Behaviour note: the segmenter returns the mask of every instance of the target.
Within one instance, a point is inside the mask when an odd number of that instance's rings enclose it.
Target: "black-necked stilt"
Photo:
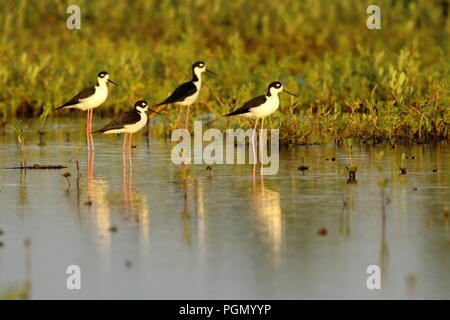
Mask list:
[[[282,83],[278,81],[272,83],[268,86],[268,90],[266,94],[258,96],[246,102],[243,106],[236,110],[232,112],[225,115],[226,117],[233,116],[240,116],[256,120],[254,130],[256,130],[257,124],[259,119],[262,119],[262,122],[268,116],[272,114],[278,109],[279,105],[279,99],[278,95],[280,92],[284,92],[294,96],[296,95],[288,91],[283,89]]]
[[[129,154],[130,166],[132,166],[131,161],[131,148],[132,134],[137,132],[143,128],[146,124],[148,120],[146,112],[149,110],[152,112],[159,113],[149,108],[147,102],[142,100],[136,102],[133,109],[129,111],[121,113],[114,119],[106,125],[101,129],[91,132],[93,133],[114,134],[114,133],[118,134],[123,133],[124,135],[124,140],[122,149],[123,159],[124,166],[126,166],[125,159],[125,152],[127,135],[129,135],[129,141],[128,150]]]
[[[255,123],[252,136],[252,141],[254,142],[257,126],[259,119],[262,119],[261,125],[261,129],[263,129],[263,125],[264,119],[274,113],[278,109],[279,105],[279,99],[278,95],[280,92],[284,92],[294,96],[296,95],[288,91],[283,89],[282,83],[278,81],[271,83],[268,87],[267,94],[258,96],[246,102],[243,106],[236,110],[232,112],[225,115],[226,117],[233,116],[240,116],[251,119],[255,119]]]
[[[188,130],[188,118],[191,104],[195,102],[199,94],[202,82],[201,76],[204,71],[208,72],[215,75],[217,74],[207,69],[206,70],[206,65],[203,61],[198,61],[192,65],[192,80],[184,83],[175,89],[171,95],[162,102],[155,105],[156,106],[175,103],[180,105],[180,111],[178,117],[178,128],[180,128],[180,123],[182,111],[182,106],[187,105],[187,110],[185,124],[186,130]]]
[[[106,100],[108,95],[108,91],[107,82],[110,82],[117,86],[118,84],[109,79],[109,73],[103,71],[98,74],[97,79],[97,84],[94,86],[86,88],[80,92],[70,100],[55,110],[74,108],[79,109],[83,111],[87,111],[86,134],[88,146],[88,151],[90,151],[90,145],[92,145],[92,150],[94,150],[93,138],[91,134],[92,126],[92,119],[93,109],[101,105]]]

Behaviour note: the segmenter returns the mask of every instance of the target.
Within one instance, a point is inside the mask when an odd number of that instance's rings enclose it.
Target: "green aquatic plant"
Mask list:
[[[304,173],[305,171],[309,169],[309,167],[304,164],[304,158],[301,159],[301,164],[297,169]]]
[[[401,164],[399,170],[400,168],[401,174],[405,174],[407,173],[407,169],[404,165],[404,160],[405,162],[406,157],[405,153],[402,153],[401,158]]]
[[[39,138],[39,146],[44,146],[45,144],[44,138],[46,133],[46,132],[44,129],[43,131],[44,125],[48,116],[52,110],[51,106],[45,105],[43,108],[41,115],[39,116],[40,122],[40,127],[37,131]]]
[[[348,172],[348,183],[355,183],[356,181],[356,174],[358,167],[357,165],[353,163],[352,157],[353,139],[349,138],[345,140],[345,145],[348,157],[349,157],[349,162],[347,167],[346,165],[346,169]]]
[[[27,165],[26,150],[25,151],[26,140],[28,135],[26,131],[28,125],[24,124],[20,121],[16,121],[16,124],[11,126],[16,135],[17,141],[19,145],[20,155],[20,166],[22,167],[26,167]]]
[[[45,105],[41,114],[39,117],[40,121],[40,128],[44,128],[43,127],[48,116],[52,110],[51,106]]]

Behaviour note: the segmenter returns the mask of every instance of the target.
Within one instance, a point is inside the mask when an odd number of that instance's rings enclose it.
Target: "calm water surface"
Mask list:
[[[332,146],[309,146],[282,150],[278,175],[253,179],[251,165],[214,165],[210,177],[205,165],[191,165],[190,170],[182,172],[170,159],[172,142],[151,137],[148,144],[140,133],[134,137],[133,171],[122,170],[121,136],[96,136],[94,160],[88,159],[84,144],[82,119],[75,119],[46,124],[45,145],[39,145],[36,125],[31,127],[27,150],[28,164],[66,164],[69,169],[55,170],[0,170],[0,242],[0,295],[12,285],[24,283],[26,276],[24,240],[30,239],[31,273],[31,299],[52,298],[175,298],[179,299],[256,298],[292,299],[305,298],[450,298],[450,228],[444,217],[444,206],[450,206],[450,149],[449,144],[405,146],[392,150],[384,146],[356,146],[353,151],[353,160],[358,166],[357,183],[347,184],[345,168],[349,160],[345,149]],[[19,154],[14,135],[8,130],[0,133],[0,168],[19,165]],[[82,290],[66,290],[66,267],[74,264],[80,266],[82,274]],[[382,271],[382,290],[368,290],[366,286],[368,265],[379,265]],[[401,152],[416,158],[406,160],[407,175],[399,175]],[[388,181],[383,202],[379,184],[384,177]],[[297,170],[302,158],[309,169],[304,174]],[[80,176],[77,183],[76,160],[80,165]],[[63,175],[70,171],[70,187]],[[377,162],[376,156],[383,149],[384,157]],[[105,120],[94,123],[94,128],[104,124]],[[317,234],[324,227],[326,235]],[[385,221],[381,210],[385,204]],[[325,160],[335,156],[337,161]]]

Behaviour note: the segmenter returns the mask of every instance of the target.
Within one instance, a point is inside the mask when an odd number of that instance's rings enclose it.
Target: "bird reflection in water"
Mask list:
[[[87,182],[87,200],[84,204],[89,208],[90,216],[95,218],[95,223],[99,238],[99,243],[105,252],[109,252],[112,237],[112,233],[118,228],[112,223],[111,210],[111,206],[116,206],[115,202],[118,198],[111,194],[107,180],[94,178],[94,153],[88,153]],[[122,204],[123,208],[122,212],[125,219],[133,221],[137,225],[139,232],[139,241],[144,252],[147,252],[149,240],[149,230],[150,220],[147,195],[133,189],[133,173],[132,162],[128,168],[123,167],[122,186],[122,193],[123,197]]]
[[[94,170],[94,152],[88,152],[87,171],[87,187],[88,195],[87,204],[90,205],[92,204],[93,194],[94,196],[93,190]]]
[[[282,256],[283,238],[283,225],[281,204],[280,193],[265,187],[262,161],[261,163],[260,188],[257,188],[256,169],[256,165],[254,163],[252,184],[253,186],[253,199],[254,207],[257,217],[258,222],[265,235],[266,240],[270,243],[274,264],[278,265]]]
[[[129,156],[129,161],[130,163],[128,172],[126,167],[123,167],[122,183],[123,193],[123,202],[125,218],[133,220],[139,228],[139,239],[143,252],[147,252],[149,241],[149,233],[150,219],[147,195],[133,189],[133,169],[131,156]]]
[[[191,216],[189,212],[189,194],[192,185],[191,180],[191,174],[190,165],[181,163],[180,166],[180,170],[179,174],[181,185],[181,190],[183,198],[183,210],[181,214],[183,226],[183,243],[190,245],[192,236],[191,231]]]
[[[203,185],[202,181],[198,180],[197,183],[196,192],[197,226],[197,236],[198,234],[197,240],[199,248],[203,254],[206,250],[205,243],[206,245],[205,236],[206,227],[205,225],[206,217],[206,213],[204,201]]]
[[[95,218],[95,223],[99,237],[99,245],[106,254],[109,250],[111,243],[111,234],[110,232],[111,224],[110,205],[108,197],[108,185],[106,181],[101,179],[94,179],[94,152],[88,152],[87,177],[87,200],[84,204],[89,207],[89,212],[95,214],[90,217]]]
[[[206,253],[206,210],[204,200],[204,188],[202,180],[198,178],[192,178],[190,167],[181,165],[179,174],[182,197],[183,197],[183,208],[181,215],[182,228],[183,232],[182,237],[183,243],[190,246],[193,242],[193,238],[199,249],[202,254]],[[190,213],[190,202],[192,199],[196,209]],[[204,255],[200,255],[201,259]]]

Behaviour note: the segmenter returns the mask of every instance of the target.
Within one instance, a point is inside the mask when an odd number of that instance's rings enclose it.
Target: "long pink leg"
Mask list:
[[[124,200],[127,201],[127,185],[126,172],[126,168],[124,165],[123,170],[123,186]],[[126,134],[125,135],[126,137]]]
[[[259,161],[257,159],[256,156],[256,148],[255,150],[256,143],[255,138],[256,128],[258,125],[258,120],[260,119],[256,119],[255,124],[254,128],[253,126],[252,141],[253,156],[253,160],[255,164]]]
[[[89,134],[90,138],[91,146],[92,151],[94,152],[95,148],[92,134],[92,127],[93,113],[93,109],[91,109],[90,112],[90,117]]]
[[[257,126],[259,119],[256,119],[254,127],[254,130],[252,134],[252,142],[256,143],[255,139],[255,135],[257,128]]]
[[[256,146],[255,135],[258,122],[259,119],[256,119],[253,133],[252,134],[252,147],[254,160],[253,175],[255,175],[256,171],[256,166],[257,160],[256,151],[255,144]]]
[[[89,151],[87,155],[88,160],[87,169],[87,189],[88,199],[89,201],[93,201],[94,197],[94,189],[93,180],[94,182],[93,175],[93,168],[94,156]]]
[[[127,133],[125,133],[124,136],[124,140],[122,150],[123,163],[123,167],[126,168],[125,152],[126,144]]]
[[[133,186],[132,188],[133,180],[133,171],[132,167],[130,167],[129,176],[129,195],[130,201],[133,201]]]
[[[187,110],[185,122],[185,125],[186,131],[190,132],[189,131],[188,127],[189,121],[189,115],[190,109],[190,105],[188,105]]]
[[[94,153],[88,153],[88,179],[93,179],[94,167]]]
[[[131,149],[132,145],[132,133],[130,133],[129,136],[129,145],[128,149],[129,153],[127,154],[129,154],[129,158],[130,168],[132,168],[132,162],[131,157],[132,147]]]
[[[261,124],[260,135],[260,139],[259,143],[260,149],[260,156],[261,170],[260,175],[261,173],[261,177],[263,177],[263,128],[264,118],[262,118]],[[264,189],[264,187],[261,188]]]
[[[181,121],[182,109],[182,105],[180,105],[180,109],[177,122],[178,122],[178,129],[182,128],[181,127]]]
[[[89,146],[88,150],[89,149],[90,151],[90,111],[89,109],[85,112],[87,112],[87,129],[86,127],[87,133],[87,138]]]
[[[264,175],[259,176],[261,177],[261,190],[264,194],[264,188],[265,190],[264,185]]]
[[[89,112],[89,137],[90,141],[91,153],[93,150],[93,142],[91,133],[92,129],[92,109],[87,111]]]
[[[87,111],[86,126],[86,133],[87,145],[87,149],[89,153],[90,151],[90,147],[89,130],[89,110]]]

